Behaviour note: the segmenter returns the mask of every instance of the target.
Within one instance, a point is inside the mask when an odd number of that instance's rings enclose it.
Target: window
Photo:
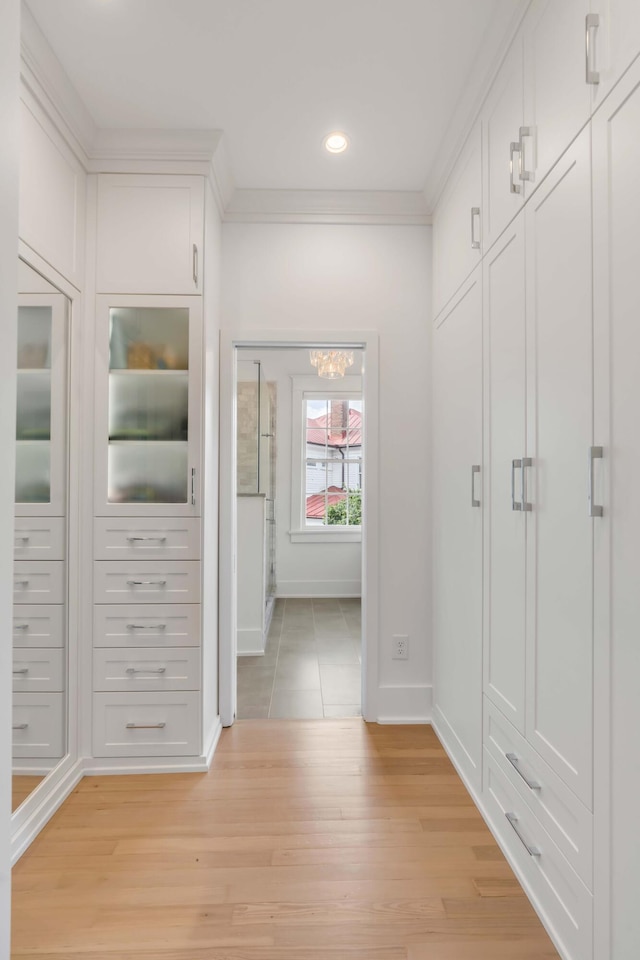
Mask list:
[[[315,377],[293,377],[292,510],[290,537],[294,541],[357,541],[361,539],[362,496],[363,490],[364,412],[360,377],[346,377],[324,388]]]
[[[305,396],[303,400],[304,458],[304,527],[329,526],[360,526],[362,505],[362,400],[358,398],[340,398],[318,399]]]

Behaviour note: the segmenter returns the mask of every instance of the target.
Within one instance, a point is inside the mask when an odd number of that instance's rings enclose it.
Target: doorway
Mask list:
[[[234,340],[223,335],[221,373],[221,469],[220,712],[224,726],[238,719],[313,719],[361,716],[374,720],[377,683],[377,605],[374,592],[366,589],[377,566],[375,524],[370,522],[377,508],[377,337],[368,335],[357,340],[340,336],[324,342],[276,338]],[[326,361],[333,350],[345,369],[327,370]]]

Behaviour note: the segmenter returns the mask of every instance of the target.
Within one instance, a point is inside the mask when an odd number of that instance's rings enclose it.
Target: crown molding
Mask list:
[[[282,223],[373,224],[392,225],[425,225],[431,222],[423,193],[417,192],[383,191],[270,190],[253,189],[237,189],[225,210],[225,222]]]
[[[433,214],[451,173],[466,142],[473,125],[477,120],[489,90],[521,25],[531,0],[520,0],[506,31],[499,31],[493,23],[489,24],[480,45],[478,55],[473,64],[463,88],[463,94],[459,100],[426,181],[423,192],[427,209]]]

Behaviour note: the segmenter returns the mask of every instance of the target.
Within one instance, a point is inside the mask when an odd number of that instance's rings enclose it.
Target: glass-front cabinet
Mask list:
[[[200,391],[202,371],[201,340],[201,300],[194,297],[103,297],[98,298],[96,474],[96,515],[199,515],[200,436],[201,432]]]
[[[30,294],[19,298],[18,317],[16,448],[16,477],[15,486],[16,516],[64,516],[64,491],[66,464],[66,347],[65,342],[66,300],[62,295]]]

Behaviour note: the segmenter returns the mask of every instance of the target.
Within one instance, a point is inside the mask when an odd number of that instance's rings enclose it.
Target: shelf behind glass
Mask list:
[[[22,369],[49,369],[51,364],[52,310],[51,306],[18,306],[17,354],[17,368]]]
[[[187,370],[189,349],[189,309],[168,307],[114,307],[109,310],[110,320],[110,370],[163,370]]]
[[[51,496],[50,483],[50,473],[51,447],[49,442],[44,440],[23,441],[19,440],[16,445],[16,465],[15,498],[16,503],[50,503]]]
[[[188,437],[188,373],[184,371],[120,371],[109,374],[109,440],[186,441]]]
[[[16,435],[17,440],[49,440],[51,428],[51,373],[49,369],[21,370],[17,382]]]
[[[163,442],[141,441],[129,441],[109,442],[108,457],[108,502],[113,503],[149,503],[186,503],[188,496],[188,443],[175,441]]]

